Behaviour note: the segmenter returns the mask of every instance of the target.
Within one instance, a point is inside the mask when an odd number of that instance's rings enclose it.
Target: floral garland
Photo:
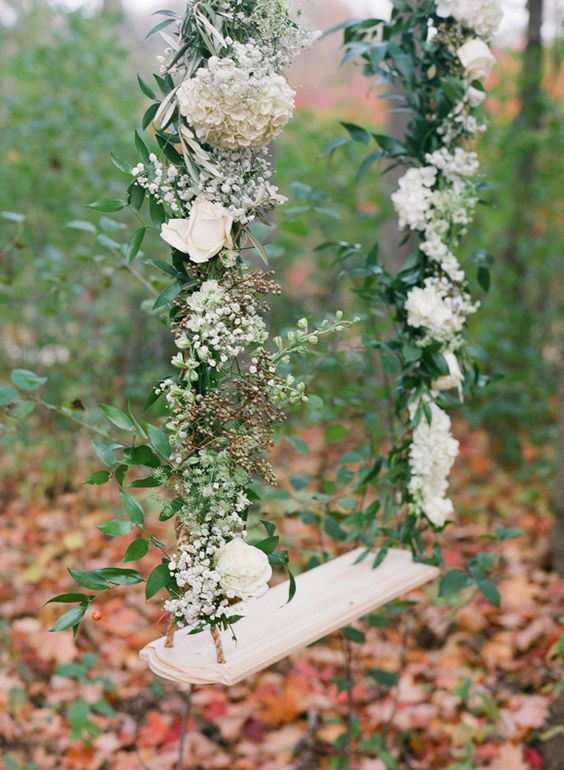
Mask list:
[[[286,372],[291,356],[318,342],[318,336],[343,329],[342,314],[311,329],[304,318],[285,340],[276,337],[269,351],[265,321],[266,297],[281,293],[271,274],[247,264],[242,255],[246,248],[267,256],[250,226],[284,201],[274,184],[267,146],[281,131],[294,110],[294,92],[281,72],[316,36],[291,19],[285,0],[188,0],[184,17],[162,10],[163,20],[154,28],[168,44],[155,80],[163,96],[157,97],[152,87],[140,79],[141,90],[153,101],[143,120],[144,129],[153,124],[159,151],[150,152],[138,133],[135,138],[140,160],[134,168],[114,156],[117,167],[132,175],[127,204],[138,214],[148,197],[151,222],[132,235],[127,248],[128,261],[135,258],[147,228],[151,226],[172,249],[172,263],[151,261],[175,280],[158,297],[154,309],[167,312],[176,350],[172,363],[175,373],[159,384],[150,400],[164,397],[169,415],[166,429],[145,425],[111,406],[104,411],[117,428],[133,429],[150,443],[130,448],[98,442],[97,453],[113,472],[99,471],[89,482],[98,484],[116,478],[130,522],[111,522],[102,531],[121,535],[138,526],[144,536],[130,545],[124,561],[141,558],[153,544],[165,555],[147,581],[147,598],[164,588],[169,592],[164,606],[172,616],[167,641],[172,646],[175,625],[195,633],[211,627],[220,662],[223,654],[217,628],[228,629],[240,616],[231,607],[241,601],[265,594],[274,564],[287,565],[287,552],[276,552],[275,525],[266,522],[268,537],[255,545],[246,544],[248,513],[254,493],[249,488],[254,477],[274,485],[275,476],[266,456],[273,443],[273,429],[285,419],[284,407],[307,400],[305,385]],[[135,464],[152,467],[152,475],[133,485],[173,489],[174,499],[164,499],[161,520],[176,519],[177,549],[171,556],[162,542],[146,534],[142,505],[122,488],[126,471]],[[109,568],[93,571],[70,571],[81,585],[94,590],[143,580],[137,571]],[[54,630],[75,627],[97,596],[72,594],[54,599],[65,602],[72,596],[81,604],[61,617]],[[113,212],[127,205],[104,198],[91,208]]]
[[[467,319],[481,304],[472,298],[464,270],[455,254],[473,219],[484,184],[478,180],[478,156],[469,145],[486,127],[481,106],[486,96],[484,83],[496,62],[488,44],[503,17],[498,0],[428,0],[420,4],[394,0],[391,21],[370,20],[345,24],[346,59],[361,57],[366,75],[377,75],[399,87],[411,116],[403,142],[381,135],[373,136],[380,147],[365,163],[388,157],[394,166],[408,166],[391,198],[402,230],[418,237],[418,247],[395,277],[380,268],[379,290],[366,286],[365,293],[392,307],[395,338],[375,344],[398,359],[401,369],[396,396],[396,413],[404,428],[385,461],[378,461],[376,469],[388,468],[382,480],[402,492],[386,497],[384,507],[387,522],[393,512],[407,511],[407,519],[395,535],[387,523],[387,547],[398,539],[422,557],[421,525],[426,519],[434,529],[442,529],[455,510],[448,496],[449,475],[459,449],[446,408],[455,401],[448,391],[456,391],[461,399],[464,382],[476,377],[465,344],[465,328]],[[478,279],[486,290],[489,282],[488,257],[480,256]],[[360,127],[350,126],[351,138],[368,144],[371,136]]]

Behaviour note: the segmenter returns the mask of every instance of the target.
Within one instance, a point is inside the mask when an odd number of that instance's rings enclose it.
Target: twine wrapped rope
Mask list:
[[[210,630],[216,653],[216,659],[218,664],[225,664],[226,662],[223,646],[218,628],[215,626],[211,626]],[[177,621],[175,616],[171,615],[168,625],[166,635],[165,647],[170,649],[174,648],[174,643]],[[178,548],[189,542],[189,535],[187,527],[177,522],[176,530],[177,542]]]

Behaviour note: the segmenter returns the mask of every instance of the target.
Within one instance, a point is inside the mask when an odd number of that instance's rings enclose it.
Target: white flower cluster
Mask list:
[[[433,189],[437,180],[437,170],[432,167],[421,167],[419,168],[410,168],[399,180],[399,189],[391,197],[399,219],[400,228],[408,228],[412,230],[425,230],[433,204]]]
[[[250,480],[247,474],[235,466],[226,453],[216,453],[203,450],[189,459],[178,472],[176,491],[184,502],[177,516],[190,532],[189,541],[180,544],[176,554],[169,563],[169,569],[180,591],[180,597],[167,600],[165,606],[189,632],[198,629],[205,623],[226,616],[230,599],[245,599],[264,594],[272,572],[265,555],[242,542],[245,535],[244,516],[251,502],[244,491]],[[237,552],[237,563],[233,568],[234,548]]]
[[[416,513],[422,513],[437,527],[442,527],[454,511],[452,501],[446,497],[449,475],[459,451],[459,443],[452,437],[450,416],[430,400],[426,405],[430,411],[431,421],[429,422],[424,414],[420,417],[420,421],[414,430],[410,451],[410,466],[411,474],[409,489],[413,497],[412,507]],[[410,415],[413,420],[419,405],[413,403],[410,407]]]
[[[457,147],[452,153],[446,146],[441,149],[427,155],[425,160],[430,165],[408,169],[399,182],[399,188],[392,196],[400,227],[418,231],[423,235],[421,250],[438,264],[453,282],[463,282],[464,274],[448,243],[456,244],[470,223],[477,201],[473,179],[479,168],[477,154]]]
[[[486,95],[484,91],[480,91],[472,87],[468,87],[467,91],[464,97],[457,103],[446,117],[442,125],[438,127],[438,132],[443,142],[448,146],[460,138],[471,137],[475,135],[486,131],[487,126],[476,113],[476,108],[479,107]]]
[[[182,213],[186,209],[186,204],[194,198],[196,194],[190,175],[180,173],[176,166],[164,163],[152,152],[149,157],[150,164],[139,163],[130,171],[138,185],[146,190],[158,202],[167,205],[174,214]]]
[[[279,134],[293,114],[294,106],[294,92],[282,75],[266,67],[263,51],[253,43],[242,44],[234,42],[231,56],[224,58],[214,56],[209,59],[206,66],[199,69],[193,77],[185,79],[178,89],[177,98],[180,111],[201,141],[222,149],[237,149],[243,147],[264,147]]]
[[[439,0],[437,8],[438,15],[442,17],[452,17],[465,26],[483,37],[490,38],[497,32],[503,16],[500,0]]]
[[[446,147],[442,147],[441,149],[426,155],[426,161],[437,170],[441,171],[446,179],[450,182],[454,182],[460,177],[471,177],[477,174],[479,170],[479,163],[477,154],[475,152],[467,151],[460,147],[456,147],[453,152]]]
[[[263,319],[257,312],[257,307],[251,303],[243,307],[229,296],[229,292],[215,280],[211,279],[204,282],[199,289],[188,297],[186,304],[190,312],[183,332],[176,343],[181,349],[190,345],[199,360],[214,368],[240,355],[247,346],[263,344],[269,336]]]
[[[246,224],[254,219],[257,210],[272,208],[285,202],[286,198],[280,195],[276,186],[271,182],[272,174],[271,163],[267,149],[258,149],[244,148],[230,151],[212,150],[210,154],[217,168],[221,169],[221,175],[214,174],[204,169],[200,174],[198,186],[199,193],[207,199],[222,204],[237,222]]]
[[[461,334],[468,316],[477,310],[479,303],[474,303],[464,284],[464,273],[452,251],[470,226],[478,199],[474,179],[480,170],[477,154],[460,146],[460,141],[485,129],[478,110],[485,97],[485,92],[471,83],[486,81],[496,60],[488,45],[475,34],[489,39],[497,31],[502,15],[499,0],[437,0],[437,16],[455,18],[459,29],[447,27],[438,38],[456,58],[452,73],[458,78],[462,67],[465,90],[436,133],[443,146],[424,157],[425,166],[408,170],[399,182],[399,190],[392,196],[401,227],[417,231],[421,237],[421,250],[435,265],[421,285],[415,286],[408,292],[404,306],[408,326],[424,333],[416,339],[422,347],[438,342],[448,370],[433,381],[428,395],[411,404],[409,410],[413,433],[409,451],[411,510],[418,515],[424,514],[435,527],[442,527],[453,512],[453,502],[447,498],[448,478],[459,449],[458,442],[452,437],[450,417],[434,401],[442,391],[457,388],[461,396],[464,375],[456,352],[462,344]],[[452,49],[453,39],[459,47]]]
[[[469,294],[456,287],[445,277],[431,277],[426,279],[423,287],[415,287],[410,290],[405,304],[408,325],[416,329],[423,329],[426,333],[424,338],[420,340],[420,345],[426,345],[433,341],[437,341],[454,346],[458,344],[457,337],[463,328],[467,317],[478,309],[479,303],[473,303]]]

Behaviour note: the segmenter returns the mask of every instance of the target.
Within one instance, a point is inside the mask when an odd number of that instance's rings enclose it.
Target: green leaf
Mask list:
[[[285,440],[289,443],[298,451],[305,454],[309,454],[309,449],[308,445],[305,440],[297,436],[289,435],[284,436]]]
[[[166,220],[166,213],[163,204],[156,201],[155,198],[151,197],[149,203],[149,211],[152,223],[159,228]]]
[[[171,577],[167,562],[164,562],[155,567],[146,583],[146,598],[149,599],[156,595],[161,590],[167,586]]]
[[[349,626],[342,629],[342,633],[346,639],[355,643],[364,643],[366,638],[364,633],[360,630]]]
[[[150,161],[150,154],[144,142],[139,133],[140,132],[135,131],[135,145],[139,156],[143,163],[148,164]]]
[[[129,415],[128,415],[120,409],[106,404],[101,404],[100,408],[111,423],[120,429],[128,431],[135,430],[135,426]]]
[[[523,530],[518,528],[507,528],[503,526],[498,526],[495,533],[496,539],[500,542],[504,542],[521,537],[525,534]]]
[[[138,584],[144,582],[144,578],[138,571],[124,568],[104,568],[99,571],[101,576],[111,584],[129,586]]]
[[[129,240],[126,249],[126,259],[130,264],[135,258],[139,251],[145,236],[146,232],[145,226],[143,226],[134,231]]]
[[[476,578],[476,584],[479,590],[485,598],[495,606],[495,607],[500,608],[501,604],[501,597],[498,589],[494,582],[487,578]]]
[[[127,205],[124,200],[116,198],[102,198],[90,204],[87,204],[87,208],[97,211],[107,213],[113,213],[122,210]]]
[[[292,601],[296,594],[297,586],[295,578],[293,574],[290,569],[288,569],[289,587],[288,599],[288,603]]]
[[[31,371],[23,369],[16,369],[11,372],[11,379],[14,385],[22,390],[29,391],[33,391],[35,390],[47,382],[47,377],[42,377]]]
[[[134,528],[136,524],[131,521],[120,519],[115,519],[97,526],[97,529],[107,535],[114,537],[126,535],[130,533]]]
[[[368,672],[370,677],[374,679],[377,683],[387,687],[392,687],[397,685],[399,678],[399,674],[396,672],[391,672],[378,668],[374,668]]]
[[[87,480],[82,484],[89,485],[103,485],[109,482],[112,477],[111,471],[101,470],[96,472]]]
[[[164,29],[173,23],[176,19],[170,18],[166,19],[155,26],[147,33],[146,38],[148,38],[151,36]]]
[[[341,527],[337,520],[332,516],[329,515],[325,517],[323,524],[325,532],[331,539],[341,541],[345,540],[347,535],[345,531]]]
[[[144,525],[144,511],[142,506],[136,498],[120,489],[119,493],[123,506],[131,521],[142,528]]]
[[[384,561],[388,555],[389,549],[386,545],[379,550],[377,555],[372,564],[372,569],[377,569]]]
[[[71,608],[63,614],[49,630],[52,632],[57,632],[65,630],[75,626],[83,619],[87,608],[84,604]]]
[[[410,345],[404,345],[402,351],[404,359],[407,364],[413,363],[421,359],[422,353],[422,348]]]
[[[78,700],[70,704],[67,710],[67,716],[71,729],[71,735],[74,740],[78,740],[82,733],[82,731],[88,728],[92,724],[89,719],[90,713],[90,706],[86,701]]]
[[[363,128],[355,124],[350,123],[342,121],[339,121],[344,128],[346,129],[353,141],[362,143],[368,145],[370,141],[370,134]]]
[[[132,166],[133,165],[122,159],[116,154],[112,151],[110,154],[113,164],[121,171],[129,176],[131,174]]]
[[[88,589],[97,591],[102,590],[107,590],[109,587],[107,580],[101,575],[101,571],[94,570],[86,571],[69,569],[69,573],[78,584]]]
[[[143,264],[148,264],[165,273],[175,278],[178,276],[178,272],[174,266],[162,260],[154,259],[146,259]]]
[[[93,703],[91,706],[92,710],[99,714],[110,718],[116,716],[117,712],[106,700],[102,699]]]
[[[178,282],[174,282],[163,290],[157,298],[153,306],[153,309],[156,310],[169,305],[176,296],[181,292],[182,288]]]
[[[489,268],[485,266],[479,266],[477,272],[477,279],[480,286],[485,292],[489,291],[491,284],[491,276]]]
[[[146,192],[144,188],[134,182],[130,186],[128,192],[128,197],[129,203],[134,210],[139,211],[142,207],[145,198]]]
[[[458,593],[469,585],[469,579],[465,572],[455,569],[456,570],[451,570],[441,577],[439,589],[439,595],[445,597],[451,596]]]
[[[385,135],[374,134],[374,138],[380,147],[385,151],[387,155],[393,157],[407,155],[407,149],[404,144],[393,138]]]
[[[134,481],[127,485],[129,489],[130,488],[153,488],[158,487],[162,485],[162,480],[154,476],[149,476],[144,478],[134,480]]]
[[[64,593],[56,596],[48,600],[45,604],[56,603],[73,603],[77,602],[83,604],[88,604],[93,597],[86,594],[78,593]]]
[[[159,103],[153,103],[148,107],[143,116],[142,121],[142,126],[145,131],[151,123],[155,117],[160,107]]]
[[[123,462],[129,465],[143,465],[150,468],[158,468],[160,465],[160,460],[153,450],[147,445],[140,445],[142,446],[128,448],[123,451]]]
[[[254,546],[266,554],[270,554],[275,551],[280,539],[279,536],[275,535],[264,539],[258,542],[253,543]]]
[[[147,426],[150,441],[152,446],[160,455],[166,459],[170,458],[171,448],[167,433],[165,429],[149,424]]]
[[[114,449],[118,447],[112,443],[103,442],[96,439],[91,441],[91,445],[98,458],[103,464],[111,467],[115,465],[116,459],[114,452]]]
[[[8,387],[2,387],[0,390],[0,406],[5,406],[13,403],[19,399],[19,393],[15,389]]]
[[[148,84],[138,75],[137,76],[138,83],[142,92],[149,98],[155,100],[157,98],[154,92]]]
[[[142,559],[147,554],[149,547],[149,540],[145,538],[140,538],[130,543],[124,556],[121,561],[126,562],[136,561]]]

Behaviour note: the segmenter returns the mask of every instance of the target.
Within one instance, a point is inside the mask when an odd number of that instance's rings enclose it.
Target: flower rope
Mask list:
[[[213,3],[189,2],[183,19],[175,20],[176,33],[164,35],[168,44],[160,76],[168,92],[156,110],[154,120],[165,160],[153,155],[133,169],[135,189],[148,192],[153,202],[166,210],[160,236],[173,248],[173,264],[185,272],[183,285],[173,300],[171,326],[177,351],[172,362],[179,374],[162,382],[156,392],[165,397],[171,416],[168,422],[175,500],[165,503],[164,517],[176,516],[179,535],[175,555],[166,563],[170,574],[169,597],[164,605],[171,615],[166,644],[172,647],[176,623],[191,633],[210,626],[218,663],[226,662],[218,628],[227,628],[238,619],[230,608],[241,601],[264,595],[272,572],[268,550],[245,543],[247,517],[251,501],[249,487],[254,476],[275,484],[275,475],[265,456],[271,445],[274,426],[285,419],[284,406],[305,399],[304,388],[291,377],[280,378],[274,356],[264,347],[269,337],[263,318],[267,296],[281,293],[270,273],[251,267],[242,260],[242,249],[252,247],[264,256],[263,248],[248,225],[284,201],[273,184],[267,147],[293,115],[294,93],[281,71],[316,37],[291,20],[286,4],[278,0],[218,0]],[[336,327],[324,322],[321,334]]]
[[[246,543],[248,512],[257,495],[250,485],[257,479],[273,485],[277,481],[267,457],[276,427],[286,419],[285,408],[307,400],[305,385],[287,372],[291,357],[313,347],[322,335],[343,329],[342,313],[311,327],[305,318],[283,338],[270,339],[264,319],[268,297],[281,293],[271,273],[251,265],[243,256],[246,251],[268,258],[253,225],[268,224],[267,213],[285,201],[273,183],[268,144],[281,132],[294,111],[294,92],[282,72],[318,36],[291,19],[286,0],[188,0],[183,17],[167,10],[156,12],[163,17],[150,34],[159,33],[167,45],[154,78],[159,91],[139,77],[140,90],[152,101],[143,118],[143,129],[153,126],[157,148],[152,152],[138,132],[135,140],[139,161],[134,167],[113,155],[115,165],[131,177],[127,201],[105,198],[90,205],[94,210],[114,213],[127,205],[144,224],[131,237],[125,251],[128,265],[136,257],[147,230],[156,230],[172,250],[172,261],[148,260],[174,281],[158,295],[153,309],[170,327],[176,351],[172,359],[173,373],[159,383],[147,404],[163,399],[168,417],[165,428],[140,422],[116,407],[104,407],[105,414],[115,427],[135,433],[134,446],[96,441],[93,445],[98,456],[111,470],[97,471],[87,483],[104,484],[115,478],[127,517],[99,526],[109,536],[125,535],[138,527],[142,536],[130,544],[122,561],[139,561],[155,546],[163,557],[146,582],[147,599],[166,589],[165,607],[171,617],[165,642],[172,647],[177,625],[192,634],[210,628],[219,663],[225,660],[219,631],[229,629],[242,615],[241,602],[266,594],[274,565],[288,566],[288,552],[278,550],[275,524],[266,522],[267,537],[252,545]],[[76,629],[98,594],[116,585],[131,585],[145,581],[137,570],[112,567],[88,571],[70,570],[77,583],[97,593],[60,595],[51,601],[80,602],[58,619],[52,630]],[[153,472],[131,486],[165,488],[160,521],[175,520],[177,542],[173,553],[146,529],[143,505],[123,487],[129,468],[145,465]],[[147,201],[151,223],[144,223],[140,212]]]
[[[479,162],[471,142],[486,128],[482,104],[486,96],[484,84],[496,60],[488,46],[502,18],[499,0],[429,0],[418,4],[395,0],[390,22],[371,21],[346,23],[345,41],[346,59],[362,58],[365,74],[379,76],[401,89],[402,107],[411,115],[403,141],[380,135],[374,137],[380,148],[368,159],[389,158],[392,167],[408,166],[391,198],[402,230],[419,238],[417,248],[395,277],[378,266],[381,279],[373,297],[392,308],[393,338],[377,345],[398,361],[401,372],[395,392],[396,414],[403,427],[389,454],[376,468],[387,468],[381,480],[396,490],[383,501],[386,523],[394,512],[408,514],[404,524],[395,533],[387,523],[385,548],[397,543],[408,544],[420,557],[425,549],[419,535],[426,520],[434,530],[441,530],[452,516],[455,508],[448,494],[449,475],[460,448],[453,436],[447,408],[461,398],[464,384],[478,379],[466,347],[465,330],[467,319],[481,304],[472,298],[464,270],[455,254],[470,226],[484,185],[479,178]],[[488,282],[489,259],[480,254],[478,277],[485,289]],[[361,141],[368,143],[370,135],[358,127],[352,127]]]

